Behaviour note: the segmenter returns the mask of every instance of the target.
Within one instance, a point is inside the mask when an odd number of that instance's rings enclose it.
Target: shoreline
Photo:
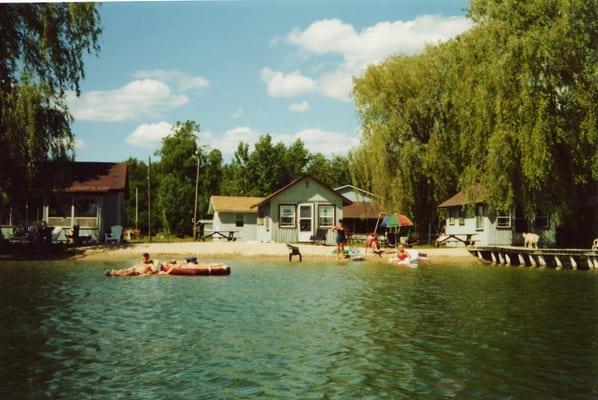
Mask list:
[[[139,243],[107,246],[103,245],[78,249],[80,253],[67,258],[78,260],[99,260],[109,258],[118,258],[139,257],[142,253],[147,252],[154,258],[178,257],[188,255],[193,255],[199,258],[237,258],[241,257],[248,258],[255,258],[282,259],[288,261],[289,250],[284,243],[249,242],[173,242],[168,243]],[[437,262],[445,262],[461,260],[466,261],[476,261],[474,257],[469,254],[465,248],[424,248],[419,251],[427,255],[427,260]],[[293,244],[299,247],[304,261],[309,260],[336,260],[336,246],[305,244]],[[378,260],[386,262],[394,252],[391,248],[380,257],[370,252],[365,255],[366,260],[374,261]],[[363,251],[364,247],[360,246],[351,247]],[[293,262],[298,262],[297,257],[293,257]]]
[[[278,260],[288,262],[289,250],[285,244],[268,242],[215,242],[200,242],[130,243],[73,247],[59,252],[43,252],[6,254],[0,255],[0,260],[9,261],[57,261],[61,260],[92,261],[137,259],[146,251],[152,258],[161,260],[168,259],[183,258],[189,255],[194,255],[201,259],[210,259],[215,260],[219,258],[236,259],[240,258]],[[466,248],[415,248],[428,256],[424,260],[435,263],[464,262],[472,263],[478,260],[469,254]],[[303,258],[303,262],[318,261],[336,261],[336,246],[302,243],[293,245],[299,247]],[[395,252],[393,248],[388,248],[380,257],[369,251],[365,256],[365,261],[386,263]],[[363,252],[365,246],[346,246],[347,249],[356,249]],[[299,262],[298,257],[293,257],[292,263]]]

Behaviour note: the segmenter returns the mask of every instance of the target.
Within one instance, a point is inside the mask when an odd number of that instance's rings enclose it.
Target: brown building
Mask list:
[[[66,167],[68,171],[62,171],[67,178],[61,185],[52,184],[52,179],[46,179],[41,183],[24,198],[13,201],[4,207],[0,206],[0,234],[2,238],[9,239],[14,235],[15,229],[25,228],[37,221],[45,221],[50,227],[59,228],[54,230],[53,240],[61,241],[66,239],[65,235],[75,224],[80,227],[80,236],[93,240],[103,240],[105,233],[109,233],[113,225],[123,225],[124,219],[123,203],[127,189],[127,163],[89,162],[73,162]],[[48,173],[51,174],[52,168],[48,168]]]

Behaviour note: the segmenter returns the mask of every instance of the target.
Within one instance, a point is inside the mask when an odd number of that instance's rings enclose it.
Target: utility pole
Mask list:
[[[193,241],[197,240],[197,211],[198,193],[199,171],[200,163],[199,154],[199,150],[196,150],[195,154],[197,158],[196,180],[195,191],[195,195],[193,219]]]
[[[147,184],[148,190],[148,232],[149,242],[151,242],[151,189],[151,156],[148,156],[148,186]]]
[[[138,230],[138,187],[136,187],[136,192],[135,197],[136,203],[135,201],[136,206],[135,211],[135,229]]]

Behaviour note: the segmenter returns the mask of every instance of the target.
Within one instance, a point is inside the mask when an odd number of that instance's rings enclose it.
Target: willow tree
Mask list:
[[[469,14],[476,24],[471,30],[448,42],[427,48],[423,53],[412,57],[394,56],[379,65],[370,67],[363,76],[355,81],[354,90],[357,109],[362,121],[363,139],[360,147],[353,155],[353,169],[358,177],[371,179],[374,191],[383,194],[388,204],[410,213],[420,223],[429,221],[437,203],[458,189],[473,194],[473,188],[480,183],[486,190],[487,203],[493,208],[505,210],[520,208],[529,216],[540,210],[551,213],[558,221],[574,211],[579,211],[592,181],[598,179],[597,115],[598,93],[598,1],[514,1],[473,0]]]
[[[83,53],[99,50],[98,39],[101,32],[98,12],[93,4],[52,3],[48,4],[1,4],[0,9],[0,150],[0,164],[0,196],[4,199],[28,188],[43,163],[50,159],[67,159],[72,156],[74,139],[70,128],[71,118],[65,102],[65,95],[69,89],[79,94],[79,83],[84,77]]]

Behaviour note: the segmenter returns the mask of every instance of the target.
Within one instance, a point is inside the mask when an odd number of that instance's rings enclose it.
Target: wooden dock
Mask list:
[[[598,271],[598,250],[584,249],[529,248],[512,246],[489,246],[485,247],[471,247],[467,249],[472,255],[485,262],[497,264],[546,268]]]

